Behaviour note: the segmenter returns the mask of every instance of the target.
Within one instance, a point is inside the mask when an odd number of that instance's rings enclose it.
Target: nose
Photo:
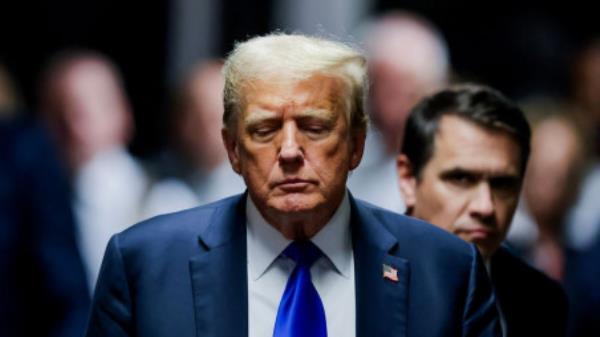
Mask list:
[[[488,182],[483,182],[478,185],[473,193],[472,199],[470,203],[470,212],[472,216],[482,219],[488,219],[494,215],[494,200],[492,190]]]
[[[294,123],[287,123],[283,125],[282,135],[281,146],[279,154],[279,160],[282,165],[301,164],[304,160],[302,148],[298,141],[298,132],[297,128]]]

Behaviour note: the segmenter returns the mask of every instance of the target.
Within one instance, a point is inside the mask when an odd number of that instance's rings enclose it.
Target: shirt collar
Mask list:
[[[286,238],[263,218],[250,197],[248,197],[246,203],[247,229],[248,261],[249,273],[253,280],[258,280],[281,254],[291,241]],[[350,227],[350,205],[347,190],[342,202],[330,220],[311,240],[324,254],[342,276],[349,278],[352,259],[352,251]]]

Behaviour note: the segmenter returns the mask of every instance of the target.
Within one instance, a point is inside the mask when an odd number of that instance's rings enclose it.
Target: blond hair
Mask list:
[[[223,71],[225,79],[224,98],[224,111],[223,122],[226,129],[232,129],[243,106],[243,89],[256,82],[269,78],[283,79],[295,82],[304,80],[318,74],[330,76],[342,80],[347,90],[344,100],[346,111],[346,116],[352,130],[362,129],[366,126],[367,118],[364,109],[364,102],[367,89],[366,62],[364,56],[353,48],[343,43],[325,39],[296,34],[273,33],[265,36],[254,37],[244,42],[238,43],[225,62]]]

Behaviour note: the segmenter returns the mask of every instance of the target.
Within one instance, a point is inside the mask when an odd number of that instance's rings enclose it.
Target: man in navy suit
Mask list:
[[[506,235],[516,207],[529,154],[530,128],[521,110],[493,89],[476,85],[461,85],[447,89],[426,98],[414,108],[408,119],[402,151],[397,160],[401,191],[405,199],[408,214],[432,223],[478,246],[487,264],[498,301],[504,336],[564,336],[566,332],[566,298],[561,286],[515,256],[505,247],[500,246]]]
[[[348,173],[358,166],[362,156],[367,122],[363,107],[366,78],[364,57],[345,44],[299,35],[276,34],[251,39],[237,45],[225,64],[225,107],[223,136],[232,168],[245,179],[247,193],[193,209],[150,219],[114,236],[109,242],[95,293],[87,336],[299,336],[304,330],[304,336],[498,336],[499,330],[494,297],[481,259],[476,248],[433,226],[376,207],[354,199],[345,187]]]

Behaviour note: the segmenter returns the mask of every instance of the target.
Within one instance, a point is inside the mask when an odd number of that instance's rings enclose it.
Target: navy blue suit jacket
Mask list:
[[[96,288],[87,336],[146,336],[150,337],[195,336],[199,337],[218,336],[248,336],[245,195],[238,195],[212,204],[181,212],[150,219],[114,236],[109,243]],[[476,249],[452,235],[425,223],[351,199],[351,225],[355,264],[356,300],[356,331],[358,337],[377,336],[496,336],[498,332],[497,312],[490,284]],[[393,282],[382,277],[382,264],[390,265],[398,270],[399,282]]]

